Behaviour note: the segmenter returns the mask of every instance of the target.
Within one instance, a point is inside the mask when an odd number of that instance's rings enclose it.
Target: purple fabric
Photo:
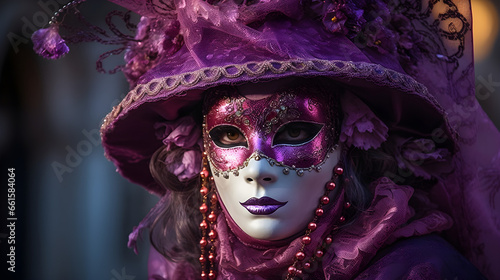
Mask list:
[[[198,175],[201,170],[201,152],[202,146],[201,127],[192,117],[189,116],[180,118],[175,121],[156,122],[153,126],[156,131],[156,137],[161,140],[167,150],[171,150],[175,147],[183,148],[183,154],[181,158],[174,154],[167,155],[164,162],[167,167],[167,170],[177,176],[180,181],[186,181],[191,179]]]
[[[440,237],[433,235],[426,235],[428,236],[407,239],[399,241],[385,248],[379,252],[363,271],[353,278],[355,280],[399,280],[403,279],[420,280],[463,279],[473,279],[477,280],[486,279],[473,265],[449,244]],[[148,280],[188,279],[197,279],[190,267],[183,264],[172,263],[168,261],[151,247],[148,264]],[[310,278],[316,280],[324,278]]]
[[[193,271],[192,266],[185,263],[173,263],[167,260],[160,254],[151,246],[149,254],[148,263],[148,280],[170,280],[184,279],[186,280],[197,279],[200,277]]]
[[[57,24],[53,24],[48,28],[35,31],[32,36],[32,40],[34,45],[34,51],[39,55],[45,58],[52,59],[57,59],[63,56],[69,52],[69,48],[59,34],[59,29]]]
[[[449,150],[441,148],[437,148],[435,142],[429,139],[406,139],[399,137],[394,140],[394,144],[397,149],[395,155],[396,160],[399,168],[408,170],[416,176],[428,179],[440,176],[437,174],[444,174],[449,173],[452,171],[449,165],[451,159],[451,155]]]
[[[187,149],[194,148],[196,147],[200,149],[202,148],[201,131],[201,127],[191,116],[188,116],[177,119],[176,121],[167,121],[155,123],[153,127],[156,129],[156,137],[161,140],[168,149],[172,149],[172,145],[179,147]]]
[[[352,146],[366,150],[373,148],[379,148],[383,142],[387,141],[388,133],[388,127],[370,110],[368,106],[351,93],[348,92],[341,97],[341,102],[344,115],[340,137],[340,141],[345,143],[348,146],[354,145]]]
[[[392,280],[401,279],[424,280],[455,279],[473,279],[478,280],[485,279],[477,269],[464,257],[449,244],[441,238],[435,235],[428,235],[423,237],[411,238],[399,241],[381,251],[363,272],[353,279],[358,280]]]
[[[180,49],[183,43],[182,36],[179,35],[179,22],[175,21],[158,19],[154,19],[146,17],[142,17],[137,28],[137,33],[135,37],[136,42],[131,42],[129,47],[125,55],[126,64],[123,71],[129,82],[131,87],[135,86],[138,79],[147,71],[152,68],[160,57],[164,55],[168,56],[172,55]]]
[[[398,186],[385,177],[375,181],[372,185],[374,196],[371,206],[365,211],[351,224],[335,235],[333,243],[333,254],[327,254],[323,260],[325,275],[332,275],[325,279],[350,279],[360,271],[383,246],[391,243],[402,236],[402,232],[412,233],[408,236],[424,235],[445,230],[451,226],[452,222],[449,216],[441,212],[425,213],[426,207],[420,207],[417,214],[408,203],[414,192],[413,188],[406,186]],[[420,211],[426,214],[422,217],[416,218],[421,215]]]
[[[201,151],[197,149],[191,150],[185,150],[180,160],[176,157],[168,154],[165,160],[165,165],[167,166],[167,170],[173,174],[178,177],[179,181],[184,182],[194,178],[200,174],[201,168],[201,160],[202,156]]]

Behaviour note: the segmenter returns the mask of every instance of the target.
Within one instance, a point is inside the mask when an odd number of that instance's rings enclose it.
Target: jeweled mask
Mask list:
[[[291,236],[304,229],[312,218],[319,199],[324,192],[325,183],[332,179],[332,171],[340,158],[340,149],[335,150],[337,141],[339,107],[335,89],[330,89],[315,80],[281,80],[267,83],[250,84],[236,87],[219,87],[208,92],[204,105],[204,142],[217,191],[223,206],[233,221],[250,237],[263,240],[279,240]]]
[[[254,92],[244,92],[244,87],[234,87],[226,86],[213,89],[208,92],[204,104],[204,144],[213,168],[212,172],[217,176],[221,174],[225,177],[231,172],[237,176],[239,170],[246,166],[249,160],[253,158],[257,159],[264,158],[272,165],[283,166],[285,175],[293,170],[300,176],[309,171],[319,171],[327,156],[333,149],[338,139],[338,133],[340,129],[340,111],[338,99],[334,90],[328,88],[322,84],[304,80],[286,80],[290,83],[277,88],[272,94],[264,95]]]

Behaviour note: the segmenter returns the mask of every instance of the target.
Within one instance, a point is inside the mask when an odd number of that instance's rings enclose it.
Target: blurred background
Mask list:
[[[1,252],[0,279],[79,280],[119,280],[146,279],[147,271],[148,235],[140,246],[138,256],[127,247],[128,235],[154,205],[157,198],[136,185],[130,183],[116,172],[113,164],[106,159],[100,141],[99,130],[103,119],[129,90],[127,81],[121,73],[114,75],[97,73],[95,62],[101,54],[117,47],[93,43],[83,43],[70,46],[71,51],[65,58],[55,61],[44,59],[33,53],[30,37],[32,32],[46,24],[55,10],[68,0],[22,0],[12,1],[0,0],[1,41],[0,50],[1,79],[0,88],[0,155],[2,166],[2,182],[7,182],[7,168],[12,167],[16,169],[16,214],[18,218],[16,225],[16,278],[3,278],[7,269],[5,258],[7,254],[5,219],[7,195],[6,184],[2,185],[0,241]],[[118,7],[106,1],[89,1],[79,9],[90,22],[103,25],[106,14]],[[109,59],[103,63],[107,70],[123,63],[123,56]]]
[[[139,248],[140,255],[135,255],[126,245],[129,233],[142,219],[158,199],[141,188],[128,182],[115,172],[113,164],[104,158],[98,132],[102,119],[124,96],[129,87],[122,74],[108,75],[96,73],[94,63],[100,55],[114,47],[91,43],[70,46],[71,51],[63,60],[49,61],[36,56],[28,39],[35,30],[46,25],[57,5],[61,6],[66,0],[0,0],[0,33],[2,40],[0,46],[0,150],[2,182],[7,182],[7,168],[16,168],[16,273],[5,274],[8,232],[4,222],[0,226],[1,274],[10,277],[1,279],[77,280],[90,279],[123,280],[146,279],[148,243],[146,235]],[[496,125],[500,128],[500,74],[499,3],[492,0],[473,0],[476,70],[476,86],[480,103]],[[105,1],[90,1],[79,9],[92,23],[103,23],[106,13],[118,7]],[[4,183],[2,189],[0,217],[5,221],[7,213],[5,207],[7,191]],[[117,57],[105,61],[104,68],[111,69],[123,61]]]

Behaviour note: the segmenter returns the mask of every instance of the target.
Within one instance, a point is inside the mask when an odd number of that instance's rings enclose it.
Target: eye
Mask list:
[[[273,141],[273,145],[301,145],[306,143],[315,138],[323,126],[322,124],[313,123],[309,122],[292,122],[284,125],[280,127],[274,137]]]
[[[240,146],[248,147],[246,139],[242,132],[237,128],[233,126],[225,125],[221,125],[215,127],[210,130],[209,134],[213,142],[219,147],[224,148],[228,148]]]

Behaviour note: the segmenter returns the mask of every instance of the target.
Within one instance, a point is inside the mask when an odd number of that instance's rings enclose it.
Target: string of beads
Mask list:
[[[58,23],[57,18],[66,11],[73,7],[74,7],[86,1],[87,0],[75,0],[66,4],[55,12],[53,16],[51,18],[49,22],[49,25],[52,25]]]
[[[215,242],[218,235],[216,230],[217,210],[217,205],[218,199],[216,194],[212,187],[213,185],[213,179],[208,170],[208,161],[206,151],[203,154],[203,167],[200,173],[201,183],[200,193],[202,197],[202,203],[199,209],[202,215],[202,221],[200,224],[200,229],[202,232],[202,238],[200,241],[201,254],[199,260],[202,267],[201,278],[204,280],[208,279],[213,280],[217,278],[217,272],[215,264],[216,260],[216,251]],[[207,215],[209,208],[208,204],[210,204],[210,213]],[[208,198],[210,194],[210,203],[208,203]]]
[[[301,279],[311,268],[313,263],[323,257],[327,249],[333,240],[332,235],[335,229],[327,236],[321,246],[315,250],[314,255],[310,257],[310,259],[304,262],[306,257],[305,250],[312,240],[310,234],[317,228],[317,224],[320,218],[324,213],[324,207],[330,203],[329,194],[336,188],[339,181],[339,177],[344,173],[343,168],[337,165],[334,169],[332,179],[325,184],[325,191],[319,202],[318,206],[315,210],[314,217],[311,222],[310,222],[302,239],[302,245],[298,252],[295,255],[293,264],[288,268],[286,280],[290,280],[298,278]],[[344,223],[346,219],[343,214],[339,219],[339,223]],[[343,207],[347,210],[351,206],[350,202],[346,202]]]

